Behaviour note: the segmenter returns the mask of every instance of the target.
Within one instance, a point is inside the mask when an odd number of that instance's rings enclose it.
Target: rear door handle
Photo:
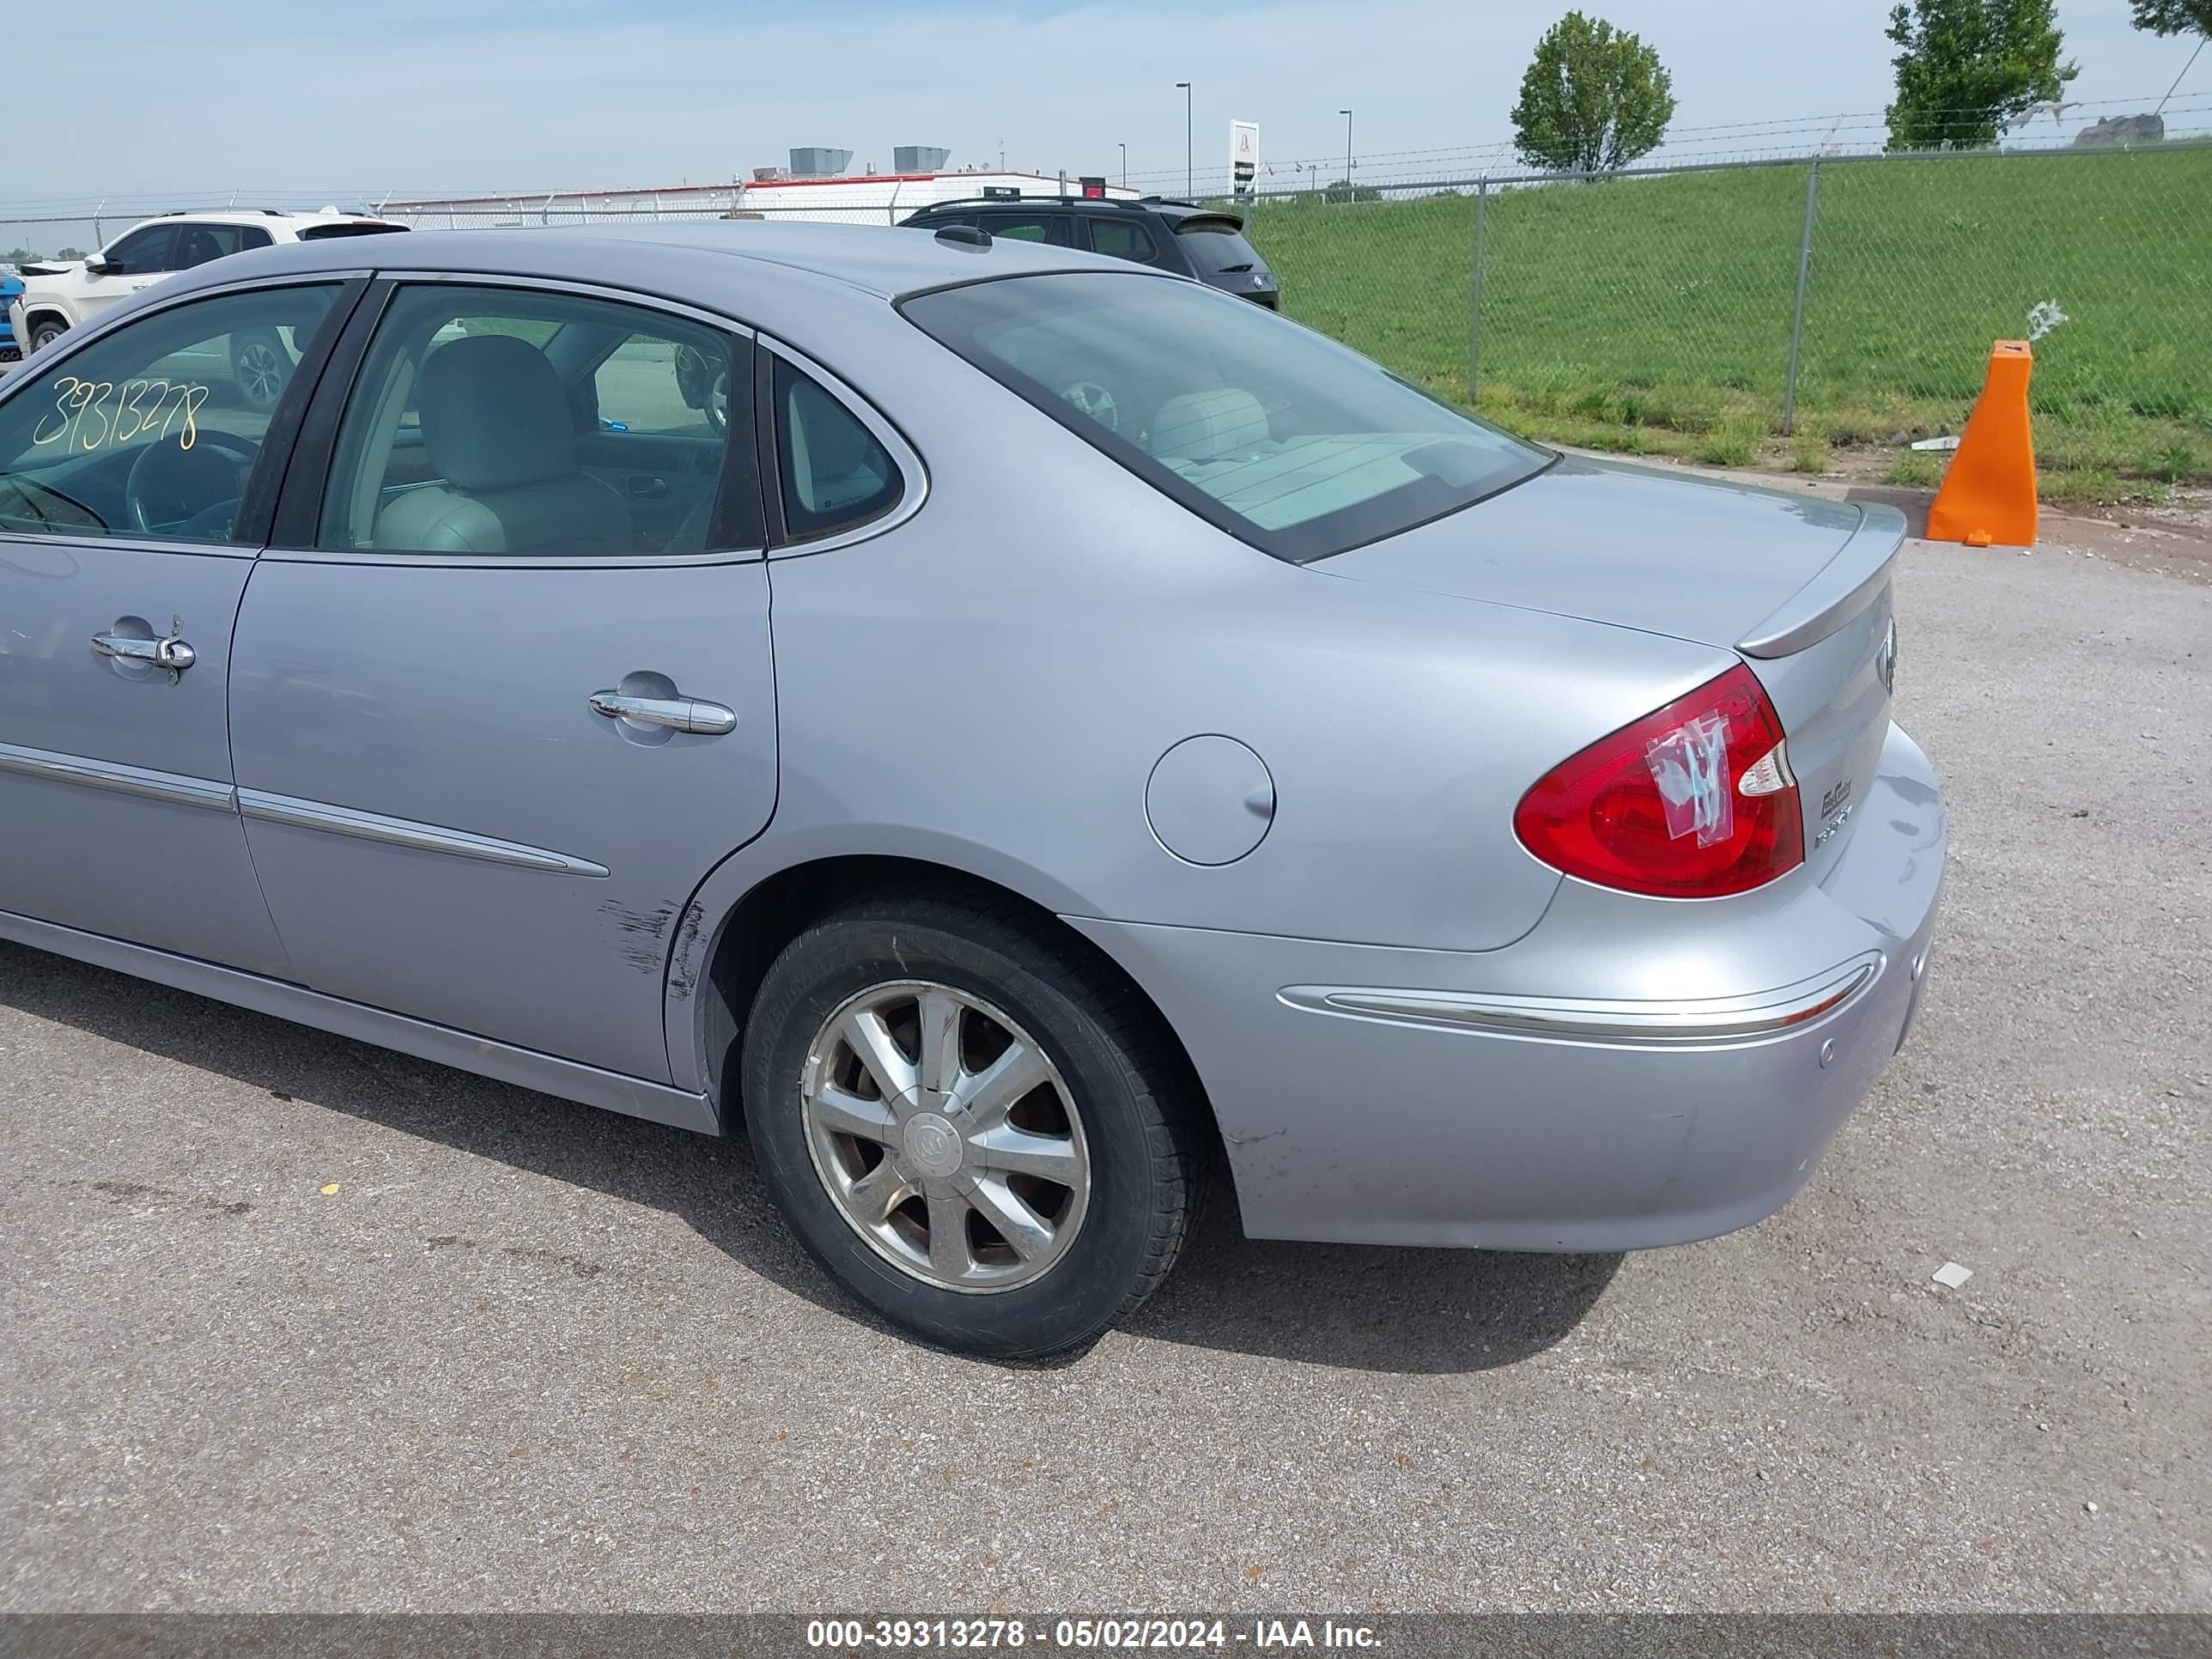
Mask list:
[[[735,730],[738,718],[731,708],[717,703],[687,698],[655,699],[627,696],[615,690],[601,690],[592,695],[588,704],[596,714],[638,724],[669,727],[682,732],[713,736],[725,735]]]
[[[101,633],[92,636],[91,646],[96,653],[111,658],[149,664],[179,676],[198,660],[195,650],[188,642],[178,638],[140,639]]]
[[[634,496],[655,499],[665,497],[670,493],[670,485],[666,478],[660,477],[647,477],[633,476],[628,482],[629,493]]]

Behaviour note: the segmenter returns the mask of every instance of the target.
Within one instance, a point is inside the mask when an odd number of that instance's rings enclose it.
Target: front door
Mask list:
[[[231,335],[283,328],[304,343],[336,321],[341,284],[262,289],[161,308],[46,366],[34,382],[9,381],[0,410],[0,910],[271,975],[289,971],[254,878],[233,794],[224,691],[233,625],[267,516],[246,506],[283,459],[262,454],[280,410],[238,398],[226,370]]]
[[[261,560],[241,609],[232,668],[233,745],[247,836],[269,906],[302,979],[326,993],[633,1077],[666,1080],[663,981],[689,896],[716,863],[764,827],[775,799],[775,723],[748,337],[703,317],[592,295],[428,281],[392,289],[348,393],[330,384],[319,399],[345,397],[325,468],[303,449],[278,517],[280,544]],[[329,430],[320,403],[307,428]]]

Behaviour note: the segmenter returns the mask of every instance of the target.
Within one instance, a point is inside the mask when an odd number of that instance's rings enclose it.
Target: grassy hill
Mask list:
[[[1897,438],[1959,431],[1979,387],[1991,341],[2027,336],[2030,307],[2051,301],[2067,318],[2037,343],[2032,399],[2046,494],[2111,501],[2162,493],[2163,482],[2212,480],[2212,148],[2172,146],[2141,151],[1829,162],[1820,167],[1794,439],[1779,433],[1808,165],[1492,191],[1486,210],[1477,408],[1528,434],[1592,447],[1820,470],[1832,445],[1895,447],[1899,482],[1934,482],[1942,459],[1898,446]],[[1264,200],[1249,216],[1253,238],[1282,276],[1288,311],[1459,402],[1468,401],[1474,200],[1455,193],[1349,204]]]

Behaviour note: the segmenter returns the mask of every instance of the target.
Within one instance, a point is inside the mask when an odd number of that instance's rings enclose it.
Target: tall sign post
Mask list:
[[[1234,120],[1231,123],[1231,172],[1232,197],[1240,200],[1251,197],[1256,189],[1256,177],[1260,161],[1260,128],[1256,123]]]

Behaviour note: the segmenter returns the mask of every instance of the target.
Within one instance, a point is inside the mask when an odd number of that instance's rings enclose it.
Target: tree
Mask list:
[[[56,259],[64,261],[82,259],[87,257],[83,250],[74,247],[63,247],[57,252]]]
[[[2132,18],[2134,27],[2162,35],[2195,33],[2212,39],[2212,0],[2133,0]]]
[[[1520,158],[1532,167],[1595,173],[1619,168],[1658,146],[1674,111],[1670,77],[1655,52],[1635,35],[1573,10],[1540,39],[1512,113]]]
[[[25,264],[40,262],[42,256],[28,249],[19,246],[9,251],[4,257],[5,263],[19,266]]]
[[[2037,103],[2058,100],[2079,67],[2058,61],[2063,37],[2054,19],[2055,0],[1913,0],[1893,8],[1887,37],[1903,50],[1894,59],[1898,97],[1887,112],[1890,150],[1987,148],[1995,145],[2004,125]]]

